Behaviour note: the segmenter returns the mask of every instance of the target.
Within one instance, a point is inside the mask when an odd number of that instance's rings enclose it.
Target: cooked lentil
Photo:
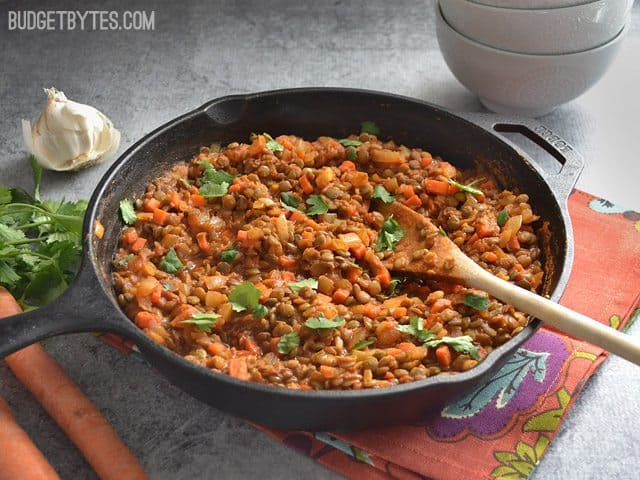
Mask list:
[[[334,138],[321,137],[312,142],[293,136],[254,135],[248,144],[235,142],[224,148],[203,148],[189,164],[181,164],[148,185],[144,194],[135,202],[137,222],[124,228],[114,262],[113,281],[122,309],[149,337],[196,364],[243,379],[295,389],[354,389],[386,387],[471,368],[527,325],[528,316],[492,298],[484,311],[464,304],[467,293],[488,294],[459,285],[392,278],[379,261],[390,253],[375,248],[385,217],[375,210],[374,187],[381,186],[392,196],[431,218],[469,257],[499,277],[536,291],[543,277],[538,240],[534,226],[537,221],[527,195],[498,190],[493,180],[470,172],[462,173],[449,163],[421,149],[378,140],[374,135],[363,133],[350,139],[346,148]],[[468,336],[477,350],[477,358],[444,343],[429,348],[419,337],[426,334],[436,342]],[[248,280],[258,291],[244,306],[230,303],[229,294]],[[413,258],[430,257],[428,236],[424,248],[415,252]],[[210,321],[192,321],[197,313],[208,313]],[[458,187],[472,182],[479,194]],[[316,279],[293,289],[289,284],[307,279]],[[166,254],[179,258],[167,267]],[[427,333],[410,329],[423,325]]]

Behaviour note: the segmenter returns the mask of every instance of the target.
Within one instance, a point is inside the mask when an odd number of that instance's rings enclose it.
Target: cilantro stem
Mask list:
[[[13,210],[9,210],[17,207],[23,209],[41,213],[56,220],[68,229],[74,229],[79,232],[82,230],[83,218],[75,216],[65,215],[52,212],[38,206],[22,203],[12,203],[1,206],[0,210],[0,214],[10,214]]]
[[[22,240],[18,240],[10,242],[6,242],[2,244],[4,245],[15,246],[19,245],[23,245],[33,243],[37,243],[45,240],[47,239],[46,235],[41,237],[31,238],[27,238]]]
[[[34,222],[20,225],[13,227],[13,228],[21,230],[36,227],[55,223],[55,222],[48,220],[44,220],[42,221]]]

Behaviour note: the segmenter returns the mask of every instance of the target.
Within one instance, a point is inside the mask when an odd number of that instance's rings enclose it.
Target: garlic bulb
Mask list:
[[[103,161],[118,149],[120,141],[120,133],[106,116],[91,106],[68,100],[62,91],[52,88],[45,89],[48,99],[44,110],[33,126],[28,120],[22,120],[22,127],[25,146],[36,158],[43,168],[60,171],[81,169]]]

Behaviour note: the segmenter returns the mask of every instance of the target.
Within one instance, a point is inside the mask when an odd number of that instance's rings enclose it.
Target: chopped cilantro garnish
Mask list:
[[[226,249],[226,250],[222,252],[221,256],[221,260],[225,262],[233,262],[237,256],[239,252],[235,249],[233,245],[229,245]]]
[[[346,155],[349,160],[353,161],[357,160],[358,156],[356,148],[352,147],[347,147],[346,151]]]
[[[501,228],[505,225],[509,218],[508,210],[505,208],[499,212],[497,216],[497,223]]]
[[[416,316],[412,316],[410,319],[410,323],[406,325],[399,325],[395,328],[400,332],[411,335],[415,337],[420,341],[425,342],[435,337],[435,334],[429,330],[424,328],[424,320]]]
[[[135,224],[137,218],[132,200],[127,198],[120,201],[120,212],[123,220],[126,224],[131,225]]]
[[[181,323],[194,325],[200,332],[210,333],[212,328],[214,327],[220,315],[213,313],[204,313],[200,312],[194,314],[190,319],[182,321]]]
[[[161,269],[168,273],[174,274],[180,269],[184,266],[177,255],[174,249],[172,247],[166,254],[163,260],[161,261],[160,266]]]
[[[375,343],[376,339],[371,339],[367,340],[364,340],[360,341],[354,346],[353,350],[361,350],[370,345],[374,343]]]
[[[383,185],[376,185],[373,191],[372,198],[379,199],[385,203],[391,203],[395,201],[396,197],[388,192]]]
[[[266,146],[272,153],[276,153],[283,152],[284,150],[284,146],[282,145],[274,139],[268,134],[266,133],[262,134],[266,137],[267,141]]]
[[[327,203],[318,195],[312,195],[305,201],[309,207],[306,211],[306,214],[309,216],[320,215],[328,212],[329,208]]]
[[[277,347],[279,353],[287,355],[292,353],[299,345],[300,341],[299,335],[295,332],[291,332],[282,336],[278,342]]]
[[[201,179],[200,194],[206,198],[214,198],[221,197],[227,194],[229,188],[235,177],[232,175],[222,170],[216,170],[209,162],[201,161],[199,163],[204,169],[203,175]]]
[[[443,228],[442,226],[438,226],[438,232],[441,236],[445,237],[447,236],[446,232]]]
[[[134,257],[134,254],[133,253],[129,253],[115,262],[117,266],[126,266],[130,260]]]
[[[374,122],[370,121],[364,121],[361,125],[361,132],[363,133],[367,133],[372,135],[379,136],[380,134],[380,130],[379,128]]]
[[[295,196],[288,192],[281,192],[280,196],[281,198],[281,203],[283,207],[287,210],[292,211],[299,211],[298,207],[300,202]]]
[[[346,139],[347,138],[343,139],[340,139],[339,142],[342,146],[347,147],[357,147],[363,144],[362,143],[362,142],[358,140]]]
[[[317,330],[323,330],[336,328],[344,325],[345,321],[342,316],[337,316],[332,320],[325,317],[321,314],[320,316],[316,317],[309,318],[304,324],[307,328]]]
[[[257,306],[253,308],[252,312],[255,317],[258,318],[262,318],[266,316],[268,312],[268,311],[267,307],[261,304],[258,304]]]
[[[383,224],[378,236],[376,246],[376,251],[394,250],[397,244],[406,234],[405,229],[401,227],[399,223],[390,216]]]
[[[309,279],[304,279],[297,282],[292,282],[288,284],[289,288],[296,293],[302,288],[307,287],[314,289],[318,289],[318,281],[314,278],[307,278]]]
[[[479,360],[480,356],[477,348],[473,343],[472,337],[468,336],[450,337],[446,336],[441,338],[434,338],[426,341],[424,345],[433,348],[434,348],[442,344],[446,344],[458,352],[469,354],[473,359]]]
[[[473,181],[466,185],[460,183],[452,179],[447,179],[448,183],[449,183],[457,187],[459,190],[476,195],[483,195],[483,191],[473,186],[480,182],[484,181],[484,178],[480,178]]]
[[[262,292],[249,281],[247,281],[242,284],[234,288],[230,293],[228,298],[233,310],[237,312],[241,312],[247,309],[255,309],[259,304],[259,299]]]
[[[463,303],[468,306],[476,310],[481,311],[487,310],[489,305],[489,301],[488,297],[470,292],[466,294]]]

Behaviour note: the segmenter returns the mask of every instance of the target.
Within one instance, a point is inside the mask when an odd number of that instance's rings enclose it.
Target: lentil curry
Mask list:
[[[382,263],[405,233],[393,218],[385,218],[375,207],[397,200],[427,216],[473,260],[497,276],[535,292],[543,278],[538,238],[532,225],[538,220],[525,195],[499,190],[493,180],[472,172],[460,172],[451,164],[419,148],[412,149],[376,138],[375,126],[363,125],[363,133],[339,140],[325,136],[311,142],[295,136],[253,135],[249,142],[202,148],[189,164],[181,164],[149,184],[140,199],[121,201],[121,213],[126,224],[114,262],[114,284],[122,310],[152,339],[194,363],[241,379],[295,389],[354,389],[386,387],[435,375],[469,370],[528,323],[528,316],[482,292],[454,284],[393,277]],[[414,258],[430,255],[426,231],[425,248],[413,252]]]

